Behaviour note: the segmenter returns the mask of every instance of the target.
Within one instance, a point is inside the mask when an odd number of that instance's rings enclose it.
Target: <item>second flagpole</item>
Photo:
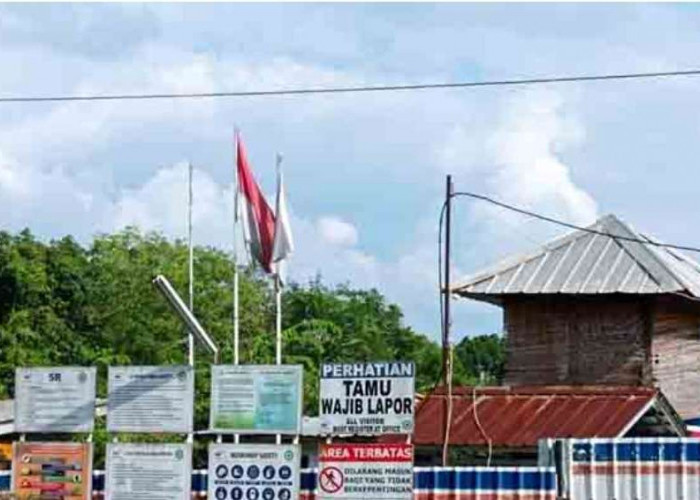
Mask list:
[[[282,288],[280,280],[281,267],[283,266],[283,260],[277,263],[275,270],[275,285],[276,307],[276,364],[281,366],[282,362],[282,303],[281,299],[282,295]],[[282,159],[282,155],[278,153],[276,156],[276,168],[278,172],[281,167]],[[279,433],[276,437],[277,444],[281,444],[282,438]],[[279,206],[276,215],[279,217]]]

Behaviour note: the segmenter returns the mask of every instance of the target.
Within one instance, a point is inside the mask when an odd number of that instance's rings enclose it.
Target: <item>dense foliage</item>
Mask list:
[[[14,368],[23,365],[97,365],[100,397],[106,394],[106,366],[122,364],[169,364],[186,362],[185,330],[150,283],[153,276],[162,272],[184,296],[187,289],[187,248],[183,241],[169,241],[160,235],[128,229],[116,234],[99,236],[86,249],[69,237],[47,243],[38,240],[27,230],[16,235],[0,232],[0,399],[13,397]],[[318,372],[321,361],[414,360],[417,367],[417,390],[429,391],[440,378],[441,356],[439,345],[402,324],[402,313],[396,305],[388,304],[378,291],[324,286],[319,279],[306,285],[292,284],[285,290],[283,308],[284,362],[304,364],[305,413],[317,413]],[[195,314],[222,349],[222,363],[232,362],[232,259],[217,249],[197,247],[195,251]],[[241,359],[243,363],[271,363],[274,359],[274,303],[268,279],[247,268],[240,280],[241,327]],[[495,336],[465,339],[455,350],[455,383],[476,383],[482,371],[491,384],[501,377],[503,359],[501,340]],[[210,357],[203,351],[197,353],[197,383],[196,427],[207,427]]]

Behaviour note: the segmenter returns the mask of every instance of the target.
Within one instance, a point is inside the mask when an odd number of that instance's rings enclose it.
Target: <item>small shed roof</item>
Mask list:
[[[486,446],[488,437],[494,447],[508,447],[512,448],[536,446],[540,438],[558,438],[623,437],[633,430],[652,435],[685,436],[684,424],[658,389],[645,387],[561,386],[517,387],[458,387],[453,392],[452,421],[449,442],[453,445]],[[446,394],[442,389],[422,401],[416,410],[414,440],[415,445],[439,445],[443,443],[446,405]]]
[[[612,214],[600,219],[588,228],[605,234],[597,234],[587,231],[579,230],[549,242],[530,253],[509,258],[462,280],[451,288],[453,293],[463,296],[496,303],[500,303],[503,296],[511,294],[609,294],[614,293],[641,294],[683,293],[695,297],[700,297],[700,264],[679,252],[668,248],[613,238],[618,236],[656,243],[651,237],[637,232]]]

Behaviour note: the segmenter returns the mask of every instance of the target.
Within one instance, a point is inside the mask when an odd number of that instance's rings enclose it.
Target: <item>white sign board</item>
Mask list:
[[[208,490],[207,498],[215,500],[297,500],[299,496],[300,470],[300,451],[297,445],[233,444],[210,444],[209,451]]]
[[[408,444],[322,444],[320,451],[318,482],[316,498],[323,500],[327,499],[362,500],[376,499],[413,500],[413,446]]]
[[[107,445],[105,496],[106,500],[189,500],[191,495],[191,444],[153,444],[111,443]]]
[[[107,429],[111,432],[153,432],[188,433],[192,431],[193,420],[194,372],[192,368],[187,366],[125,366],[123,367],[109,367]]]
[[[303,371],[301,365],[211,365],[211,382],[210,429],[224,433],[270,434],[301,434],[303,384],[302,383]]]
[[[43,368],[17,368],[15,374],[15,398],[14,419],[16,432],[92,432],[94,425],[96,371],[94,367],[47,367]]]
[[[414,381],[415,367],[413,362],[383,362],[377,363],[326,364],[321,365],[320,392],[320,417],[321,433],[333,435],[377,435],[391,433],[409,434],[413,432],[414,420]]]

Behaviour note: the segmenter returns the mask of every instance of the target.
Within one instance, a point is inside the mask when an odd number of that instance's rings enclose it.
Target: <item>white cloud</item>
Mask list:
[[[452,133],[437,151],[442,170],[455,172],[456,188],[479,193],[509,204],[577,224],[591,224],[599,213],[596,201],[576,180],[576,173],[565,159],[566,155],[579,149],[585,140],[585,129],[578,118],[577,95],[570,92],[565,94],[549,90],[529,90],[515,93],[500,103],[500,110],[491,120],[479,127],[461,124],[453,128]],[[455,254],[469,274],[515,251],[522,251],[562,232],[561,228],[484,202],[460,198],[455,201],[457,241]]]
[[[376,93],[219,100],[4,105],[0,118],[0,195],[8,207],[0,218],[4,228],[30,227],[40,235],[75,234],[86,243],[93,234],[134,224],[179,238],[186,235],[186,170],[182,158],[195,162],[195,242],[231,248],[231,128],[241,124],[259,180],[271,192],[275,148],[286,152],[290,203],[301,211],[290,214],[298,248],[289,264],[292,278],[304,280],[320,272],[326,281],[376,287],[403,307],[410,324],[437,333],[436,226],[444,173],[455,173],[456,188],[486,193],[524,207],[579,223],[591,222],[601,205],[677,227],[674,239],[688,239],[683,218],[666,216],[678,197],[670,179],[687,179],[697,145],[693,82],[689,79],[558,87],[535,92],[520,87],[380,94]],[[685,67],[697,51],[692,15],[663,7],[609,8],[447,6],[434,9],[365,9],[326,7],[235,7],[166,6],[118,15],[97,8],[81,16],[68,13],[58,32],[45,31],[47,13],[40,8],[3,18],[10,23],[0,48],[0,67],[21,69],[0,73],[0,85],[8,95],[213,91],[507,78],[517,76]],[[477,202],[455,201],[455,277],[498,259],[501,254],[533,245],[561,230]],[[646,36],[661,21],[673,35],[660,44]],[[102,20],[126,19],[113,31],[103,30]],[[626,194],[645,192],[645,183],[656,188],[656,198]],[[562,22],[553,28],[542,20],[553,11]],[[686,212],[692,212],[696,198],[688,187]],[[465,321],[462,326],[472,329],[479,321]],[[481,314],[468,308],[471,319]]]
[[[110,219],[104,225],[117,229],[132,225],[148,230],[156,230],[172,237],[185,237],[187,230],[188,198],[188,166],[184,161],[173,166],[159,169],[155,174],[139,187],[122,191],[111,210]],[[209,173],[200,169],[193,169],[193,236],[199,244],[214,245],[230,249],[232,238],[232,194],[230,186],[217,185]]]
[[[594,221],[598,210],[592,197],[574,182],[571,169],[562,159],[559,153],[562,149],[579,146],[583,137],[582,127],[564,111],[564,100],[561,95],[551,92],[528,92],[511,99],[507,104],[506,114],[488,144],[489,152],[495,164],[490,184],[495,192],[504,199],[515,204],[544,211],[577,224],[588,224]]]
[[[505,202],[548,214],[579,224],[591,223],[596,217],[597,207],[593,198],[582,188],[575,183],[571,167],[561,158],[562,151],[580,146],[584,138],[583,126],[575,119],[575,109],[565,107],[566,102],[563,95],[552,91],[530,91],[516,94],[501,104],[502,110],[497,120],[479,128],[458,125],[438,152],[442,161],[443,170],[454,171],[461,180],[474,180],[485,192]],[[487,210],[502,217],[511,216],[501,210],[478,205],[477,211]]]
[[[316,221],[317,229],[323,241],[331,245],[340,246],[354,246],[358,241],[358,233],[356,227],[352,224],[334,216],[323,216]]]

